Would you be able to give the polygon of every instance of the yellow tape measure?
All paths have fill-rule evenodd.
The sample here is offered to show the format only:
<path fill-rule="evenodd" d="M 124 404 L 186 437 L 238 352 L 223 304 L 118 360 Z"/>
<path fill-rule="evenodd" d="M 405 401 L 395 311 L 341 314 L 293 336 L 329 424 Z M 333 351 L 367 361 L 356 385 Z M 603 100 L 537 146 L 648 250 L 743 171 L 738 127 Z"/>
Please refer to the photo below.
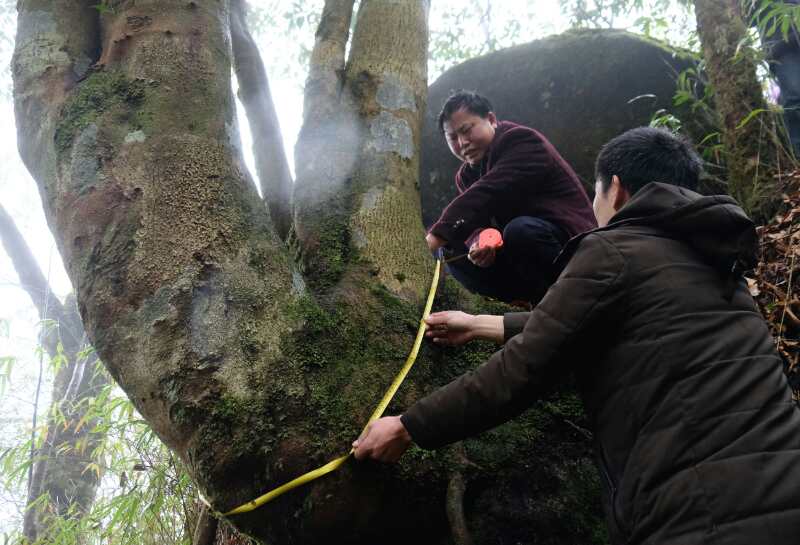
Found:
<path fill-rule="evenodd" d="M 440 271 L 441 263 L 438 259 L 435 266 L 434 273 L 423 314 L 413 347 L 405 363 L 364 427 L 364 432 L 371 422 L 379 418 L 383 413 L 415 362 L 424 336 L 425 328 L 425 321 L 431 310 L 437 287 Z M 279 496 L 293 489 L 329 473 L 340 467 L 353 453 L 352 448 L 349 453 L 278 487 L 251 501 L 222 514 L 226 516 L 243 513 L 251 511 Z"/>

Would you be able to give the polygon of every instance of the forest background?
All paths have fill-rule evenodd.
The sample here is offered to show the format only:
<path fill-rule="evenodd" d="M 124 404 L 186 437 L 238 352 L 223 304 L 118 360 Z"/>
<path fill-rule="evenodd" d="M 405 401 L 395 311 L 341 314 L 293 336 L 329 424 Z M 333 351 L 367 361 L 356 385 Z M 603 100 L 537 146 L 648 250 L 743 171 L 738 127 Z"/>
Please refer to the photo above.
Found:
<path fill-rule="evenodd" d="M 178 460 L 164 447 L 118 388 L 104 379 L 86 405 L 86 420 L 106 432 L 99 453 L 78 471 L 93 473 L 100 485 L 86 516 L 67 518 L 57 534 L 62 543 L 76 542 L 78 535 L 85 543 L 190 543 L 202 512 L 196 490 Z M 701 50 L 695 27 L 693 3 L 664 0 L 607 1 L 563 0 L 473 0 L 432 2 L 429 18 L 430 37 L 428 83 L 449 67 L 479 55 L 574 28 L 625 28 L 693 51 L 701 63 Z M 0 507 L 0 535 L 5 543 L 17 542 L 23 529 L 32 467 L 31 447 L 41 448 L 58 372 L 67 362 L 63 345 L 46 346 L 54 325 L 45 305 L 37 308 L 9 256 L 0 251 Z M 17 20 L 15 1 L 1 0 L 0 5 L 0 131 L 2 171 L 0 175 L 0 202 L 23 236 L 46 280 L 46 293 L 40 293 L 43 303 L 51 294 L 63 303 L 72 289 L 44 217 L 39 192 L 17 153 L 10 66 Z M 247 23 L 260 51 L 268 76 L 292 173 L 292 153 L 302 121 L 303 91 L 307 68 L 323 4 L 321 0 L 264 0 L 250 2 Z M 249 128 L 241 105 L 237 103 L 244 158 L 258 186 Z M 765 98 L 774 102 L 773 86 L 762 58 L 758 71 Z M 751 29 L 752 44 L 741 44 L 758 51 L 758 34 Z M 674 123 L 653 111 L 654 123 Z M 89 350 L 78 356 L 94 363 Z M 235 536 L 234 529 L 219 530 Z M 102 1 L 95 9 L 104 9 Z"/>

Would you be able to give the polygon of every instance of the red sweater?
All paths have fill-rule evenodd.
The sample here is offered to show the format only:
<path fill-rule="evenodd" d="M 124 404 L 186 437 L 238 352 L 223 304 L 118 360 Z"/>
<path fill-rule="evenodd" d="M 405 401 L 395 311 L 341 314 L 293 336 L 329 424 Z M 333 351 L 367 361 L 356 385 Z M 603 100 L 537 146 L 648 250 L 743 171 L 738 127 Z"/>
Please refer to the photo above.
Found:
<path fill-rule="evenodd" d="M 430 232 L 450 242 L 465 242 L 477 230 L 492 226 L 502 229 L 513 219 L 520 216 L 531 216 L 546 220 L 561 228 L 567 236 L 571 237 L 596 227 L 596 222 L 589 199 L 577 175 L 548 140 L 536 130 L 507 121 L 500 121 L 488 152 L 478 165 L 462 164 L 455 178 L 459 193 L 443 211 L 438 221 L 431 227 Z"/>

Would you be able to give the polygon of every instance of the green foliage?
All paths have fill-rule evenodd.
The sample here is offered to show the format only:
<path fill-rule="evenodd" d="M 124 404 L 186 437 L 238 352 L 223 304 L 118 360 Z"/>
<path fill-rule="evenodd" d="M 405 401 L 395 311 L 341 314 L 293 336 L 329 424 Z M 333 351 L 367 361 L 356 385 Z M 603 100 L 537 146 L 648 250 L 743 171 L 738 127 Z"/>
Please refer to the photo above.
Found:
<path fill-rule="evenodd" d="M 470 0 L 466 2 L 446 5 L 435 2 L 432 5 L 429 51 L 429 73 L 434 77 L 445 70 L 470 58 L 488 53 L 529 40 L 531 29 L 537 26 L 538 22 L 530 2 L 522 2 L 515 9 L 514 16 L 510 18 L 504 13 L 497 10 L 498 3 L 494 0 Z"/>
<path fill-rule="evenodd" d="M 102 15 L 109 14 L 114 14 L 114 7 L 113 3 L 109 0 L 102 0 L 99 3 L 92 6 L 95 9 Z"/>
<path fill-rule="evenodd" d="M 4 396 L 10 383 L 11 375 L 14 366 L 16 362 L 16 358 L 9 356 L 0 357 L 0 396 Z"/>
<path fill-rule="evenodd" d="M 777 34 L 785 41 L 791 40 L 790 33 L 800 28 L 800 5 L 785 3 L 781 1 L 770 0 L 750 1 L 744 0 L 745 8 L 744 13 L 749 14 L 750 23 L 757 27 L 760 35 L 766 38 L 771 38 Z"/>
<path fill-rule="evenodd" d="M 630 30 L 671 42 L 688 46 L 694 32 L 693 3 L 689 0 L 560 0 L 561 10 L 569 15 L 572 28 L 617 28 L 627 26 L 627 22 L 632 20 Z"/>
<path fill-rule="evenodd" d="M 86 411 L 76 427 L 92 426 L 91 435 L 102 438 L 91 453 L 92 461 L 83 468 L 83 472 L 92 472 L 102 479 L 97 499 L 88 512 L 82 514 L 76 504 L 71 512 L 50 518 L 50 531 L 33 545 L 75 544 L 80 542 L 89 545 L 189 545 L 197 513 L 197 492 L 184 467 L 161 442 L 130 402 L 115 385 L 107 385 L 95 397 L 82 400 L 80 408 Z M 0 452 L 0 489 L 9 492 L 22 489 L 26 481 L 29 468 L 34 461 L 30 459 L 30 438 L 26 432 L 20 434 L 15 445 Z M 56 455 L 66 457 L 85 452 L 90 443 L 87 437 L 73 445 L 63 444 Z M 0 536 L 7 543 L 22 543 L 22 537 L 17 531 Z M 50 503 L 44 495 L 27 508 L 48 508 Z M 57 408 L 50 418 L 57 423 L 66 424 L 64 415 Z M 42 424 L 36 435 L 41 443 L 46 431 L 46 424 Z M 98 367 L 94 372 L 104 372 Z"/>
<path fill-rule="evenodd" d="M 296 80 L 301 88 L 305 79 L 316 31 L 320 18 L 323 4 L 322 0 L 264 0 L 260 2 L 248 2 L 247 23 L 252 36 L 259 44 L 264 62 L 271 78 Z"/>
<path fill-rule="evenodd" d="M 10 382 L 11 374 L 17 359 L 11 356 L 0 356 L 0 398 L 5 394 Z M 10 338 L 10 330 L 8 320 L 0 319 L 0 338 Z"/>

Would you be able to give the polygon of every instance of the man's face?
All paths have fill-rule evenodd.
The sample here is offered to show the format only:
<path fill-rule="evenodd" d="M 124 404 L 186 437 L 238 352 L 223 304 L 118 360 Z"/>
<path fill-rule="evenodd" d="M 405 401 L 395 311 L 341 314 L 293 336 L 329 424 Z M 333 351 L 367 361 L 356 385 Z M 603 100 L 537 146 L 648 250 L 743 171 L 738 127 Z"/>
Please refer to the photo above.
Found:
<path fill-rule="evenodd" d="M 608 190 L 604 192 L 602 181 L 598 178 L 595 184 L 595 195 L 593 203 L 593 208 L 597 221 L 599 227 L 605 227 L 613 216 L 617 211 L 613 204 L 616 196 L 616 192 L 613 180 Z"/>
<path fill-rule="evenodd" d="M 460 159 L 472 165 L 479 163 L 487 152 L 494 137 L 497 121 L 493 112 L 489 112 L 485 119 L 465 109 L 461 109 L 453 113 L 443 124 L 444 134 L 449 147 L 453 154 Z"/>

